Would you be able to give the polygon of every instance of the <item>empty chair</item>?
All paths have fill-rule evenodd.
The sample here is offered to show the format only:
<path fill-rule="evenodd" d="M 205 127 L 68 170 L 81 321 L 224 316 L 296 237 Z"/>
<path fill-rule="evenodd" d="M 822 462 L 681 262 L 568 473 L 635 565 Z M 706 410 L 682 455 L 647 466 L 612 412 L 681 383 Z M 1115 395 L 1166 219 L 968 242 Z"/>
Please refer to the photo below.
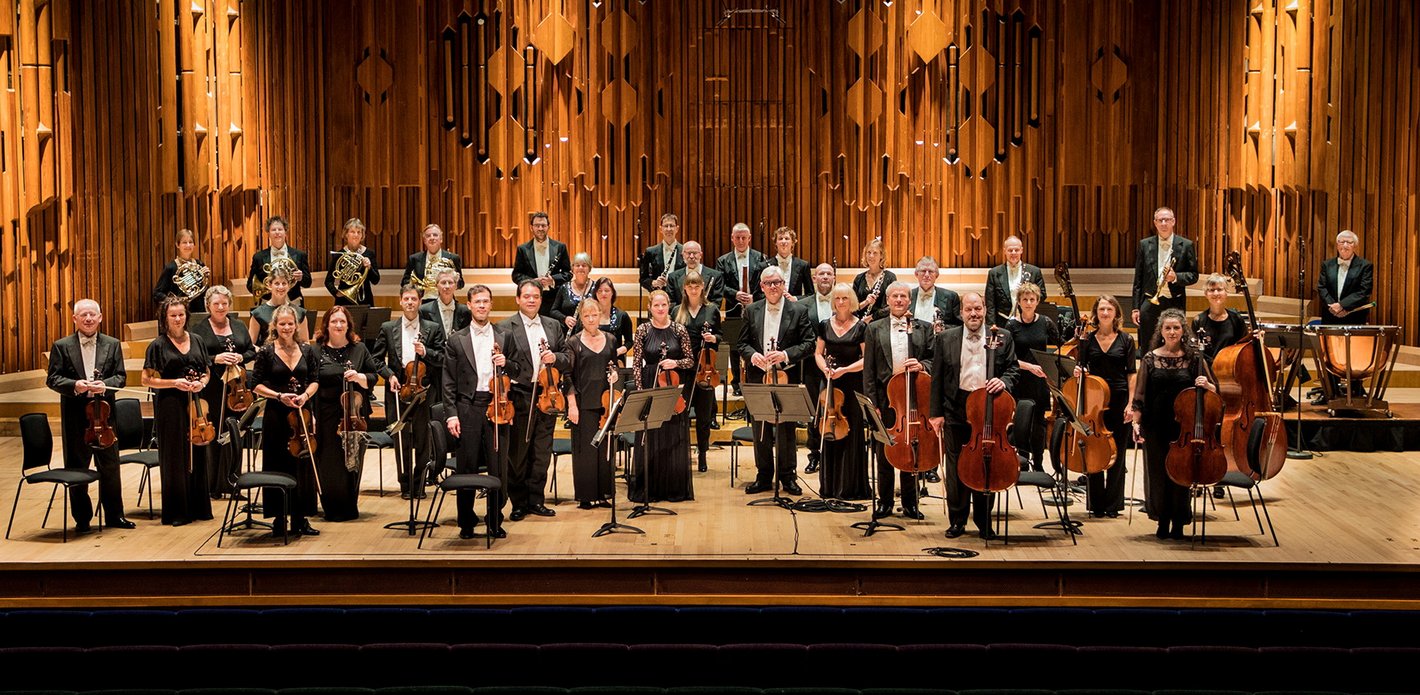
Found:
<path fill-rule="evenodd" d="M 53 438 L 47 415 L 40 413 L 31 413 L 20 416 L 20 426 L 23 449 L 22 474 L 18 484 L 6 534 L 8 540 L 11 532 L 20 494 L 25 484 L 50 484 L 64 489 L 62 540 L 67 543 L 67 523 L 69 515 L 70 488 L 77 486 L 85 486 L 97 482 L 99 477 L 97 471 L 88 469 L 82 470 L 50 467 L 53 451 Z M 49 513 L 47 509 L 41 528 L 46 526 Z M 101 518 L 98 527 L 103 527 Z"/>

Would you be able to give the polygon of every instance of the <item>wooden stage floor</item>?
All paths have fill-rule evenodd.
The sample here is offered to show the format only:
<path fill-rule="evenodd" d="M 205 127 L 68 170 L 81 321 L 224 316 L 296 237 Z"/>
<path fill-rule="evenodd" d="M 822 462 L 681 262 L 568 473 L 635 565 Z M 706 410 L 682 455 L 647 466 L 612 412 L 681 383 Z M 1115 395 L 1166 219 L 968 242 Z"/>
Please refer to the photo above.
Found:
<path fill-rule="evenodd" d="M 61 544 L 56 510 L 49 529 L 39 529 L 48 489 L 28 486 L 22 495 L 12 538 L 0 546 L 0 606 L 368 604 L 560 604 L 1089 605 L 1420 608 L 1420 504 L 1420 469 L 1407 454 L 1330 452 L 1312 461 L 1290 462 L 1279 477 L 1262 485 L 1281 545 L 1261 533 L 1245 495 L 1238 496 L 1238 519 L 1225 499 L 1207 513 L 1207 544 L 1155 540 L 1152 524 L 1141 514 L 1113 519 L 1086 519 L 1076 546 L 1062 532 L 1033 529 L 1044 514 L 1033 490 L 1021 490 L 1024 509 L 1011 498 L 1009 543 L 985 543 L 973 534 L 947 541 L 943 500 L 924 500 L 925 522 L 892 518 L 907 528 L 866 537 L 852 526 L 868 513 L 793 513 L 778 507 L 750 507 L 741 488 L 752 468 L 746 455 L 738 487 L 730 486 L 729 450 L 711 450 L 709 472 L 695 474 L 696 501 L 665 505 L 678 514 L 629 520 L 647 533 L 591 536 L 609 516 L 605 510 L 579 511 L 571 501 L 570 459 L 563 456 L 559 471 L 557 516 L 506 523 L 509 536 L 486 550 L 483 539 L 458 540 L 451 499 L 438 519 L 446 524 L 418 550 L 415 538 L 382 527 L 407 515 L 407 503 L 394 494 L 379 495 L 376 455 L 369 454 L 359 521 L 315 524 L 323 535 L 295 539 L 288 547 L 257 531 L 237 533 L 217 548 L 217 521 L 165 528 L 135 504 L 137 469 L 125 470 L 124 491 L 135 530 L 84 534 Z M 18 438 L 0 439 L 0 506 L 10 507 L 20 455 Z M 949 560 L 923 551 L 936 546 L 976 551 L 976 557 Z M 394 487 L 393 457 L 385 456 L 385 483 Z M 805 492 L 816 486 L 817 476 L 806 477 Z M 1085 517 L 1081 499 L 1070 510 Z"/>

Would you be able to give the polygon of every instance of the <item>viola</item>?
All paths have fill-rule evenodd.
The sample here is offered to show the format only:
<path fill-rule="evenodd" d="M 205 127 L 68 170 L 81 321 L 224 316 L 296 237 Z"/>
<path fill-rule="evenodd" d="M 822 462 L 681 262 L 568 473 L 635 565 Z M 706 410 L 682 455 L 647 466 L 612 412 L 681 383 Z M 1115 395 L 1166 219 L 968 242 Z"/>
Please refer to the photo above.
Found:
<path fill-rule="evenodd" d="M 717 351 L 710 347 L 708 343 L 702 342 L 702 347 L 697 354 L 697 366 L 695 382 L 696 386 L 702 388 L 716 388 L 722 383 L 716 366 L 717 360 Z M 702 336 L 710 335 L 709 326 L 704 326 L 702 332 Z"/>
<path fill-rule="evenodd" d="M 495 425 L 506 425 L 512 422 L 514 414 L 514 409 L 509 396 L 511 381 L 499 366 L 495 365 L 489 381 L 489 388 L 492 399 L 488 407 L 487 416 Z M 494 356 L 502 354 L 501 348 L 495 343 L 491 349 Z"/>
<path fill-rule="evenodd" d="M 887 385 L 888 406 L 895 414 L 894 424 L 888 430 L 894 443 L 884 448 L 884 455 L 894 468 L 909 473 L 920 473 L 933 470 L 940 463 L 942 456 L 941 440 L 930 427 L 926 412 L 931 396 L 931 377 L 924 371 L 903 371 L 891 376 Z M 901 330 L 908 335 L 909 355 L 914 322 L 909 320 Z"/>
<path fill-rule="evenodd" d="M 399 391 L 399 399 L 407 404 L 412 404 L 418 399 L 426 395 L 427 365 L 416 353 L 413 359 L 404 365 L 404 377 L 401 381 L 401 387 Z M 423 336 L 422 332 L 416 336 L 415 343 L 422 344 Z"/>
<path fill-rule="evenodd" d="M 287 415 L 287 419 L 291 432 L 287 445 L 289 453 L 296 458 L 309 457 L 313 459 L 316 451 L 316 443 L 311 437 L 311 433 L 314 429 L 313 418 L 310 411 L 303 407 L 299 407 L 290 410 Z M 297 394 L 302 390 L 298 381 L 293 377 L 290 381 L 290 393 Z"/>
<path fill-rule="evenodd" d="M 844 398 L 842 390 L 834 387 L 832 377 L 827 377 L 826 384 L 820 394 L 818 428 L 821 434 L 821 439 L 837 441 L 845 439 L 850 435 L 850 425 L 842 410 L 842 405 Z M 826 355 L 825 360 L 826 365 L 830 371 L 836 368 L 836 362 L 834 358 Z"/>
<path fill-rule="evenodd" d="M 192 445 L 201 446 L 211 443 L 216 437 L 215 427 L 208 421 L 206 404 L 197 392 L 189 392 L 189 440 Z M 186 380 L 198 383 L 201 379 L 201 375 L 194 370 L 190 370 L 186 376 Z"/>
<path fill-rule="evenodd" d="M 764 375 L 762 383 L 767 384 L 787 384 L 789 380 L 788 375 L 776 361 Z M 780 350 L 776 338 L 770 338 L 769 352 L 774 352 Z"/>
<path fill-rule="evenodd" d="M 972 435 L 961 451 L 958 460 L 958 475 L 964 485 L 979 492 L 992 493 L 1008 489 L 1016 483 L 1019 477 L 1019 460 L 1015 449 L 1008 441 L 1008 430 L 1014 418 L 1015 400 L 1007 391 L 991 395 L 984 386 L 969 393 L 966 404 L 966 416 L 972 427 Z M 992 326 L 985 343 L 986 357 L 986 382 L 994 378 L 995 351 L 1004 343 L 999 328 Z"/>
<path fill-rule="evenodd" d="M 85 407 L 85 412 L 88 419 L 88 426 L 84 432 L 84 441 L 91 448 L 98 450 L 106 449 L 114 445 L 117 440 L 116 434 L 110 425 L 111 407 L 107 400 L 96 395 L 91 395 L 90 401 Z M 100 380 L 99 370 L 95 369 L 93 375 L 92 380 Z"/>
<path fill-rule="evenodd" d="M 655 385 L 661 387 L 680 386 L 682 382 L 679 372 L 674 369 L 662 370 L 658 361 L 656 366 Z M 675 413 L 679 414 L 685 411 L 687 405 L 683 389 L 676 402 Z M 666 359 L 667 345 L 662 341 L 660 348 L 661 359 Z"/>
<path fill-rule="evenodd" d="M 1185 487 L 1214 485 L 1227 473 L 1228 464 L 1220 434 L 1224 408 L 1221 396 L 1202 387 L 1194 386 L 1179 392 L 1174 401 L 1174 415 L 1180 429 L 1179 436 L 1170 446 L 1165 463 L 1167 474 L 1175 483 Z"/>
<path fill-rule="evenodd" d="M 540 391 L 535 398 L 537 409 L 546 414 L 553 415 L 565 412 L 567 408 L 566 398 L 561 388 L 562 378 L 559 370 L 554 367 L 547 365 L 542 368 L 538 376 L 534 391 Z M 550 351 L 544 338 L 539 344 L 539 356 L 545 355 Z"/>
<path fill-rule="evenodd" d="M 1286 460 L 1287 436 L 1281 414 L 1274 411 L 1272 397 L 1272 375 L 1277 368 L 1275 360 L 1256 336 L 1258 325 L 1249 287 L 1242 271 L 1240 253 L 1233 251 L 1226 256 L 1226 271 L 1245 297 L 1251 331 L 1235 345 L 1223 347 L 1214 356 L 1213 369 L 1218 382 L 1218 392 L 1223 402 L 1222 438 L 1226 457 L 1231 467 L 1259 481 L 1272 478 L 1280 472 Z M 1261 445 L 1255 450 L 1249 451 L 1249 440 L 1255 427 L 1261 427 Z"/>
<path fill-rule="evenodd" d="M 351 433 L 368 431 L 368 423 L 361 415 L 364 405 L 364 394 L 354 387 L 353 383 L 349 381 L 344 381 L 340 401 L 342 409 L 342 417 L 336 431 L 342 435 Z M 352 363 L 347 360 L 343 365 L 346 370 L 353 369 Z"/>
<path fill-rule="evenodd" d="M 1110 390 L 1108 383 L 1100 377 L 1088 374 L 1082 367 L 1080 377 L 1072 377 L 1064 382 L 1061 392 L 1075 418 L 1073 425 L 1067 431 L 1067 440 L 1064 455 L 1068 470 L 1080 473 L 1099 473 L 1111 467 L 1117 455 L 1117 447 L 1111 431 L 1105 427 L 1103 415 L 1109 406 Z"/>

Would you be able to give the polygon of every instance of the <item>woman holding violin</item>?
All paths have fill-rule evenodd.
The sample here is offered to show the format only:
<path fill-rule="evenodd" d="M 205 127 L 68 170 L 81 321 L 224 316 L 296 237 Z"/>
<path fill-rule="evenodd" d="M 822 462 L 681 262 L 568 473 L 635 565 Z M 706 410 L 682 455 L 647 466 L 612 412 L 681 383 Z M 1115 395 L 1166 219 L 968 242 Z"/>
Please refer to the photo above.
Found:
<path fill-rule="evenodd" d="M 247 328 L 256 345 L 264 345 L 269 342 L 271 326 L 275 310 L 288 304 L 296 310 L 297 320 L 296 339 L 303 344 L 309 342 L 309 334 L 306 322 L 306 309 L 292 302 L 288 294 L 295 281 L 290 273 L 283 269 L 276 269 L 266 283 L 271 297 L 251 310 Z"/>
<path fill-rule="evenodd" d="M 863 391 L 864 344 L 868 324 L 854 315 L 858 302 L 852 286 L 838 282 L 829 293 L 833 315 L 819 323 L 814 360 L 827 381 L 821 393 L 818 409 L 818 430 L 823 440 L 820 474 L 820 494 L 824 499 L 863 500 L 871 496 L 868 482 L 866 450 L 863 435 L 863 416 L 853 394 Z"/>
<path fill-rule="evenodd" d="M 589 276 L 593 268 L 589 253 L 579 252 L 571 260 L 572 277 L 568 282 L 557 287 L 549 300 L 551 305 L 548 315 L 562 324 L 569 334 L 579 330 L 578 307 L 583 300 L 591 296 L 595 286 Z"/>
<path fill-rule="evenodd" d="M 317 468 L 321 505 L 325 521 L 338 522 L 359 518 L 358 499 L 366 443 L 364 433 L 368 428 L 366 419 L 372 410 L 370 402 L 371 388 L 376 381 L 380 366 L 357 335 L 350 332 L 351 316 L 345 306 L 335 306 L 323 316 L 316 340 L 320 356 L 316 412 Z"/>
<path fill-rule="evenodd" d="M 610 334 L 617 339 L 618 346 L 617 355 L 619 360 L 629 351 L 633 341 L 633 329 L 631 317 L 616 306 L 617 294 L 613 281 L 607 276 L 594 281 L 592 293 L 602 310 L 601 330 Z"/>
<path fill-rule="evenodd" d="M 616 360 L 618 340 L 600 328 L 602 313 L 600 304 L 594 301 L 580 302 L 576 309 L 580 330 L 572 335 L 565 344 L 571 378 L 567 401 L 567 418 L 571 423 L 571 447 L 574 493 L 581 510 L 610 506 L 608 499 L 612 496 L 615 477 L 609 445 L 593 446 L 591 442 L 603 423 L 603 419 L 611 403 L 603 398 L 619 377 Z"/>
<path fill-rule="evenodd" d="M 709 445 L 711 425 L 715 418 L 716 410 L 714 386 L 720 380 L 714 369 L 715 353 L 722 338 L 719 307 L 706 302 L 706 284 L 701 274 L 690 270 L 680 280 L 683 303 L 672 308 L 671 313 L 676 323 L 684 326 L 689 336 L 691 353 L 696 356 L 696 374 L 686 386 L 686 397 L 695 414 L 696 443 L 698 455 L 698 471 L 707 472 L 706 458 Z M 715 374 L 712 382 L 702 386 L 711 374 Z"/>
<path fill-rule="evenodd" d="M 278 516 L 273 523 L 273 536 L 284 536 L 287 529 L 296 534 L 319 535 L 306 519 L 316 513 L 317 492 L 314 468 L 306 453 L 313 445 L 318 447 L 325 442 L 315 442 L 314 418 L 310 418 L 306 404 L 317 393 L 320 359 L 315 347 L 297 341 L 298 308 L 289 304 L 275 308 L 272 317 L 273 332 L 267 343 L 258 350 L 253 369 L 254 393 L 268 399 L 263 415 L 262 457 L 264 470 L 292 475 L 298 481 L 289 505 L 290 520 Z M 281 488 L 266 488 L 263 492 L 263 513 L 266 518 L 274 518 L 283 509 Z"/>
<path fill-rule="evenodd" d="M 1186 339 L 1187 319 L 1180 309 L 1168 309 L 1161 313 L 1151 344 L 1153 348 L 1141 358 L 1139 376 L 1132 399 L 1134 440 L 1143 444 L 1147 471 L 1146 504 L 1150 518 L 1158 522 L 1156 537 L 1160 539 L 1183 539 L 1183 527 L 1192 519 L 1189 489 L 1173 481 L 1165 468 L 1171 445 L 1183 430 L 1176 416 L 1175 400 L 1181 392 L 1196 386 L 1216 393 L 1216 386 L 1210 378 L 1204 359 L 1193 341 Z"/>
<path fill-rule="evenodd" d="M 256 350 L 246 325 L 231 319 L 232 292 L 224 286 L 217 285 L 205 292 L 205 308 L 210 316 L 192 327 L 190 332 L 210 357 L 209 380 L 201 395 L 206 404 L 209 417 L 219 432 L 224 428 L 226 417 L 241 417 L 254 398 L 248 388 L 245 365 L 255 358 Z M 232 486 L 238 472 L 237 461 L 233 461 L 229 447 L 211 446 L 204 448 L 205 467 L 210 497 L 216 499 L 234 492 Z"/>
<path fill-rule="evenodd" d="M 153 391 L 154 423 L 162 485 L 162 524 L 176 526 L 213 518 L 204 468 L 196 452 L 203 445 L 194 425 L 201 425 L 199 408 L 205 406 L 198 395 L 209 382 L 208 355 L 201 342 L 193 339 L 187 328 L 188 312 L 186 298 L 170 297 L 160 305 L 159 322 L 160 332 L 146 350 L 141 383 Z"/>
<path fill-rule="evenodd" d="M 1103 414 L 1104 425 L 1113 435 L 1116 448 L 1115 462 L 1107 471 L 1087 475 L 1087 507 L 1091 516 L 1117 518 L 1124 507 L 1126 467 L 1124 463 L 1131 436 L 1124 419 L 1129 413 L 1129 395 L 1134 391 L 1136 380 L 1136 345 L 1132 336 L 1121 330 L 1122 307 L 1113 295 L 1100 295 L 1091 310 L 1090 332 L 1079 342 L 1078 361 L 1090 375 L 1102 378 L 1109 386 L 1109 405 Z M 1073 376 L 1081 377 L 1081 370 L 1077 367 Z"/>
<path fill-rule="evenodd" d="M 1031 350 L 1046 351 L 1048 346 L 1061 344 L 1058 323 L 1037 313 L 1042 293 L 1040 286 L 1026 280 L 1018 285 L 1016 301 L 1019 313 L 1008 322 L 1006 327 L 1013 337 L 1019 369 L 1019 377 L 1012 394 L 1016 398 L 1018 419 L 1021 412 L 1027 410 L 1026 401 L 1031 402 L 1028 421 L 1018 424 L 1014 432 L 1017 447 L 1029 461 L 1032 470 L 1043 471 L 1043 456 L 1048 433 L 1045 421 L 1046 412 L 1050 409 L 1050 396 L 1044 372 Z"/>
<path fill-rule="evenodd" d="M 884 268 L 885 256 L 883 243 L 880 236 L 867 243 L 862 249 L 861 256 L 865 271 L 855 276 L 852 287 L 858 300 L 856 315 L 864 318 L 869 321 L 883 317 L 888 313 L 887 288 L 897 280 L 896 274 Z"/>
<path fill-rule="evenodd" d="M 641 389 L 683 384 L 693 377 L 694 362 L 690 338 L 686 327 L 670 319 L 668 294 L 661 289 L 650 293 L 650 320 L 637 327 L 634 339 L 634 384 Z M 658 428 L 647 433 L 644 443 L 646 465 L 651 467 L 648 480 L 644 482 L 634 479 L 647 472 L 638 469 L 629 485 L 631 500 L 639 502 L 660 501 L 686 501 L 694 498 L 687 441 L 688 429 L 688 412 L 682 411 Z M 641 466 L 642 456 L 633 456 L 637 467 Z M 647 494 L 650 499 L 639 499 Z"/>

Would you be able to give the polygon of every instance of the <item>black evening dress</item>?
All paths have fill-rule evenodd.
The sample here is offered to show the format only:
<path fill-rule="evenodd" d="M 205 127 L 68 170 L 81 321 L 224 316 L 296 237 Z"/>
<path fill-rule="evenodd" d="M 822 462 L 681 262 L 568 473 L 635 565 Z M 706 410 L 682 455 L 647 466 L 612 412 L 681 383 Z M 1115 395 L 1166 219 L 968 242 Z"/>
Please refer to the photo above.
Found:
<path fill-rule="evenodd" d="M 1201 311 L 1193 321 L 1192 328 L 1195 334 L 1202 333 L 1207 339 L 1202 347 L 1202 353 L 1211 362 L 1221 348 L 1236 344 L 1249 333 L 1248 327 L 1241 315 L 1235 310 L 1227 309 L 1225 318 L 1220 321 L 1212 319 L 1207 310 Z"/>
<path fill-rule="evenodd" d="M 213 518 L 207 484 L 202 448 L 189 445 L 189 405 L 192 394 L 173 388 L 153 389 L 154 424 L 160 465 L 162 506 L 162 524 L 175 526 Z M 180 352 L 167 335 L 161 335 L 150 343 L 145 353 L 144 370 L 155 372 L 160 379 L 178 379 L 194 375 L 199 378 L 208 371 L 208 356 L 200 340 L 189 338 L 189 348 L 186 353 Z M 205 447 L 218 446 L 215 441 Z"/>
<path fill-rule="evenodd" d="M 219 353 L 232 352 L 242 355 L 242 365 L 247 365 L 255 358 L 256 351 L 246 325 L 229 312 L 227 334 L 218 335 L 208 319 L 192 325 L 190 334 L 203 345 L 209 358 L 210 380 L 201 395 L 208 405 L 209 417 L 219 434 L 226 432 L 225 419 L 240 418 L 243 413 L 234 412 L 223 407 L 223 378 L 228 367 L 214 362 Z M 233 484 L 239 472 L 240 461 L 235 458 L 231 447 L 211 446 L 205 448 L 207 482 L 210 494 L 213 498 L 234 493 Z"/>
<path fill-rule="evenodd" d="M 314 467 L 309 460 L 292 456 L 287 446 L 293 430 L 286 417 L 293 411 L 276 399 L 267 399 L 263 416 L 262 454 L 264 471 L 287 473 L 295 477 L 297 485 L 290 504 L 291 529 L 300 529 L 307 517 L 315 515 L 317 509 Z M 254 382 L 281 393 L 301 392 L 316 379 L 319 359 L 314 346 L 300 345 L 300 356 L 294 367 L 290 367 L 282 360 L 274 343 L 263 347 L 258 351 L 253 370 Z M 283 492 L 278 488 L 266 488 L 263 492 L 263 515 L 268 518 L 277 516 L 282 509 L 281 498 Z M 308 402 L 307 409 L 315 403 Z"/>
<path fill-rule="evenodd" d="M 833 382 L 833 388 L 842 392 L 843 398 L 839 405 L 849 424 L 849 436 L 838 440 L 827 439 L 823 442 L 820 475 L 820 494 L 825 499 L 864 500 L 870 497 L 862 412 L 853 394 L 863 392 L 862 375 L 861 371 L 843 375 Z M 825 357 L 832 358 L 837 367 L 846 367 L 862 359 L 867 323 L 858 319 L 842 336 L 836 334 L 832 326 L 832 318 L 819 322 L 819 338 L 823 340 Z"/>
<path fill-rule="evenodd" d="M 338 432 L 343 413 L 341 398 L 347 382 L 342 377 L 347 368 L 364 374 L 369 384 L 375 384 L 379 366 L 362 341 L 338 348 L 327 345 L 319 346 L 320 365 L 318 372 L 319 386 L 316 397 L 316 439 L 320 444 L 317 454 L 317 469 L 320 485 L 319 492 L 324 519 L 333 522 L 353 520 L 359 518 L 358 499 L 366 444 L 363 437 L 357 435 L 350 438 L 351 451 L 348 458 L 345 444 Z M 368 418 L 371 410 L 371 391 L 352 383 L 351 391 L 362 395 L 359 416 Z"/>
<path fill-rule="evenodd" d="M 1043 455 L 1048 433 L 1045 424 L 1046 414 L 1050 407 L 1050 395 L 1045 378 L 1038 377 L 1024 369 L 1020 369 L 1012 394 L 1017 402 L 1017 425 L 1013 433 L 1017 449 L 1030 453 L 1027 457 L 1033 470 L 1043 471 Z M 1060 332 L 1056 322 L 1037 313 L 1033 321 L 1025 323 L 1014 317 L 1007 323 L 1007 329 L 1012 334 L 1017 360 L 1033 364 L 1039 364 L 1031 350 L 1045 351 L 1050 345 L 1060 345 Z M 1021 414 L 1025 401 L 1033 402 L 1028 421 L 1023 421 Z"/>
<path fill-rule="evenodd" d="M 636 452 L 629 488 L 629 497 L 636 502 L 651 501 L 685 501 L 694 499 L 688 442 L 689 407 L 647 433 L 643 451 Z M 634 351 L 639 357 L 635 363 L 634 380 L 641 389 L 655 387 L 656 363 L 664 359 L 676 360 L 682 383 L 693 377 L 693 360 L 690 354 L 690 339 L 684 326 L 673 322 L 666 328 L 657 328 L 649 320 L 636 329 Z M 650 473 L 643 479 L 641 474 L 644 465 L 649 465 Z"/>
<path fill-rule="evenodd" d="M 709 447 L 711 425 L 716 415 L 715 392 L 713 388 L 701 388 L 694 385 L 694 374 L 685 384 L 685 395 L 694 417 L 696 434 L 696 448 L 702 457 Z M 724 342 L 718 305 L 706 304 L 695 314 L 687 317 L 685 325 L 689 337 L 691 354 L 698 362 L 700 351 L 705 345 L 704 336 L 707 332 L 715 336 L 716 342 L 710 345 L 711 349 L 719 350 Z M 671 307 L 670 314 L 673 318 L 679 316 L 679 305 Z"/>
<path fill-rule="evenodd" d="M 1121 512 L 1124 508 L 1126 467 L 1125 462 L 1132 439 L 1132 425 L 1123 422 L 1123 414 L 1129 398 L 1129 376 L 1136 372 L 1135 359 L 1136 345 L 1133 336 L 1119 331 L 1108 350 L 1102 349 L 1095 333 L 1090 333 L 1081 341 L 1079 354 L 1080 362 L 1093 375 L 1103 378 L 1109 386 L 1110 392 L 1109 406 L 1103 414 L 1105 426 L 1113 433 L 1116 447 L 1115 463 L 1105 472 L 1088 475 L 1087 483 L 1087 507 L 1089 511 L 1104 514 Z"/>
<path fill-rule="evenodd" d="M 609 435 L 600 447 L 591 445 L 592 440 L 599 428 L 604 411 L 601 398 L 608 388 L 608 365 L 614 363 L 618 346 L 617 338 L 603 331 L 604 345 L 600 351 L 594 351 L 583 343 L 581 333 L 565 343 L 569 359 L 571 379 L 571 393 L 576 396 L 579 414 L 579 422 L 571 426 L 572 466 L 575 498 L 582 503 L 592 503 L 611 498 L 615 476 L 610 450 L 617 438 Z M 618 395 L 626 384 L 618 383 Z"/>
<path fill-rule="evenodd" d="M 1133 407 L 1140 410 L 1147 472 L 1146 503 L 1149 517 L 1156 521 L 1181 525 L 1191 520 L 1192 511 L 1188 488 L 1177 484 L 1168 476 L 1165 464 L 1170 445 L 1179 435 L 1179 427 L 1174 417 L 1173 403 L 1178 394 L 1193 385 L 1197 377 L 1205 373 L 1202 357 L 1163 357 L 1151 351 L 1142 358 Z"/>

